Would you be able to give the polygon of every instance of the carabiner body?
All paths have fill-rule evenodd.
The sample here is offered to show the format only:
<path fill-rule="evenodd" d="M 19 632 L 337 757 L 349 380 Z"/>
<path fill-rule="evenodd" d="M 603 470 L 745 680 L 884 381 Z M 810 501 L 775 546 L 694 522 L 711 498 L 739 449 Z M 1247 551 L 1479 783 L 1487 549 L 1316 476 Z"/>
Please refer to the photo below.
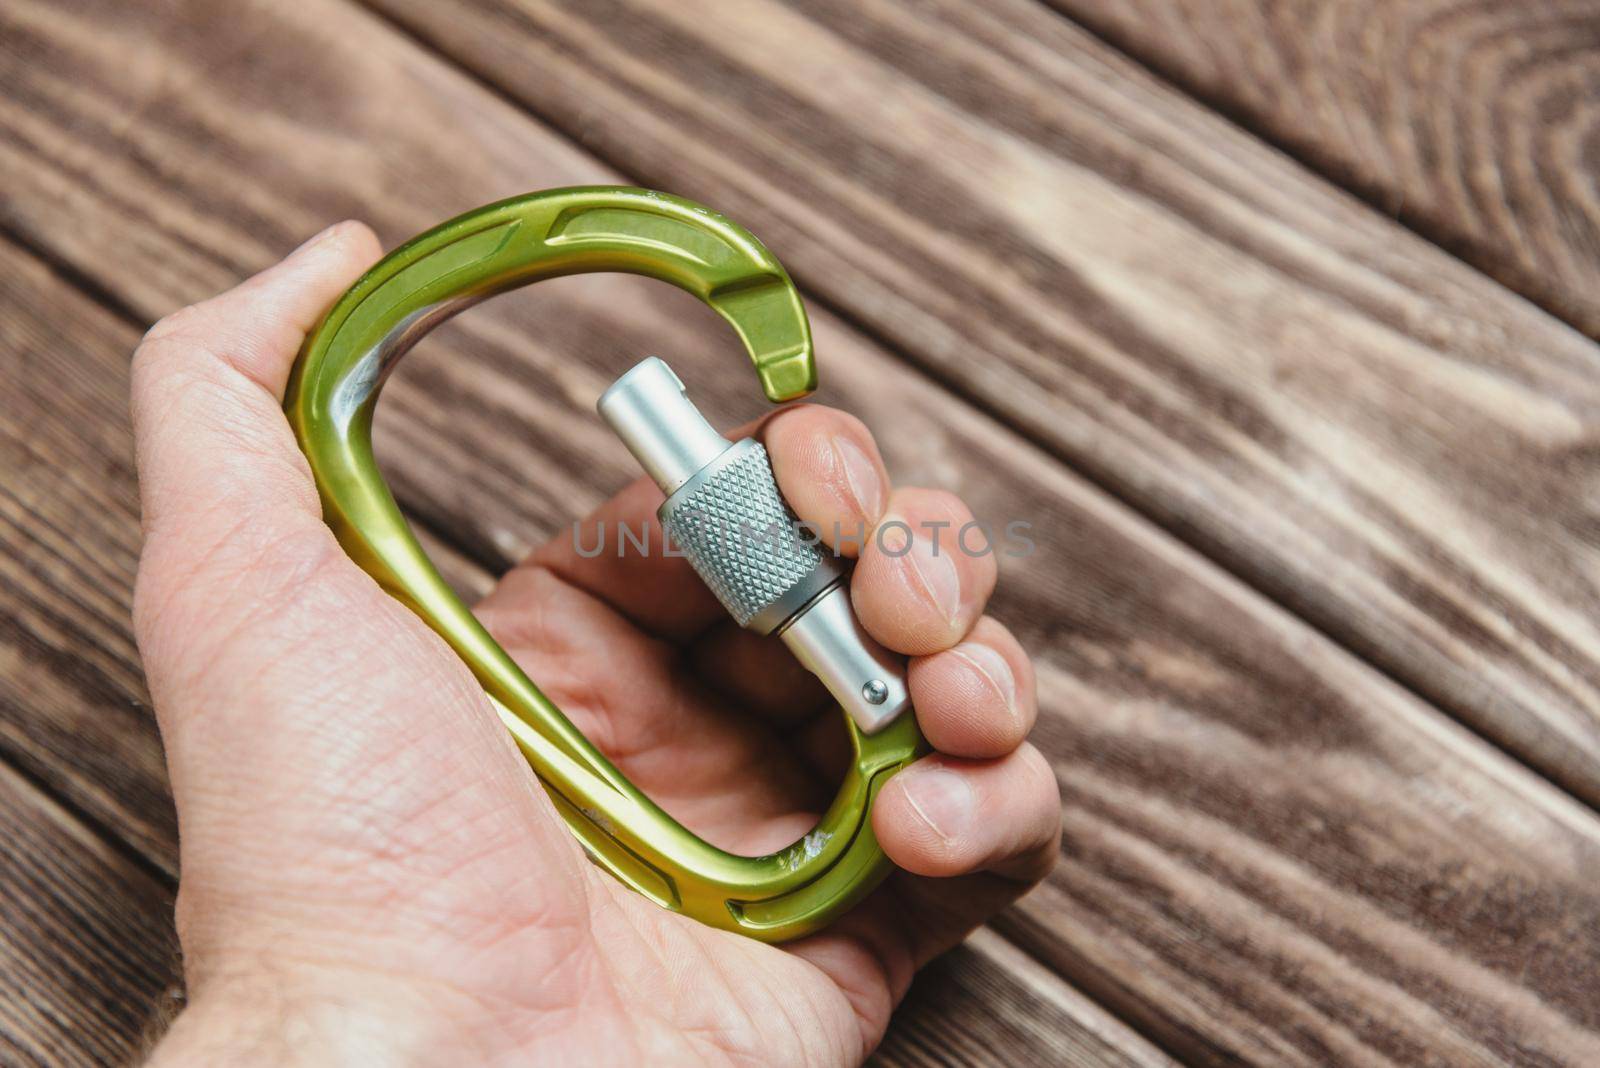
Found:
<path fill-rule="evenodd" d="M 427 231 L 383 258 L 340 299 L 306 341 L 289 383 L 286 411 L 319 486 L 325 518 L 349 555 L 440 634 L 474 672 L 569 827 L 595 861 L 642 895 L 705 923 L 773 942 L 815 931 L 862 899 L 890 870 L 870 828 L 870 806 L 886 779 L 925 750 L 912 713 L 868 734 L 846 716 L 854 757 L 838 793 L 812 832 L 786 849 L 761 857 L 737 856 L 708 844 L 669 816 L 627 780 L 540 691 L 447 585 L 416 540 L 375 464 L 371 440 L 372 417 L 382 384 L 398 360 L 424 332 L 478 300 L 546 278 L 589 272 L 632 272 L 672 283 L 704 300 L 732 326 L 749 352 L 766 396 L 775 403 L 801 397 L 815 388 L 816 371 L 808 322 L 798 295 L 783 268 L 753 236 L 720 215 L 678 198 L 640 188 L 580 187 L 532 194 L 480 208 Z"/>

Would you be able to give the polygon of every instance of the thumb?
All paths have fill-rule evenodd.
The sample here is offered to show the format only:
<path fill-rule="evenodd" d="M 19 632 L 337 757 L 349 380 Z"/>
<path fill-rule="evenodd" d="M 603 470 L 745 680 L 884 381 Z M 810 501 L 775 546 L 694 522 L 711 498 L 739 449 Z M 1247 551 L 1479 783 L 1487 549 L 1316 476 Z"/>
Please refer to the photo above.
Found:
<path fill-rule="evenodd" d="M 337 297 L 382 251 L 370 228 L 348 221 L 324 230 L 278 264 L 225 293 L 165 317 L 148 332 L 133 357 L 132 404 L 145 531 L 171 526 L 188 528 L 212 518 L 233 525 L 249 514 L 271 514 L 285 508 L 304 515 L 317 513 L 315 487 L 280 410 L 286 379 L 304 336 Z"/>

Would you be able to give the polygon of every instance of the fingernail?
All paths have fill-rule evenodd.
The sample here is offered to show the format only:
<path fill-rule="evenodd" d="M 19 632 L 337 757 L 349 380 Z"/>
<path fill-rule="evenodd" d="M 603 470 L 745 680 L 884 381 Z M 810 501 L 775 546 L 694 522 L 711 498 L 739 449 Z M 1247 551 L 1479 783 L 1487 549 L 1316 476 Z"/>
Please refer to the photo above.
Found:
<path fill-rule="evenodd" d="M 925 537 L 914 537 L 909 533 L 916 529 L 906 520 L 892 516 L 880 525 L 882 548 L 900 563 L 907 573 L 911 583 L 947 622 L 953 624 L 959 615 L 961 604 L 961 585 L 952 547 L 953 539 L 947 527 Z"/>
<path fill-rule="evenodd" d="M 884 506 L 884 488 L 876 465 L 860 446 L 847 437 L 834 437 L 831 442 L 845 476 L 849 491 L 858 510 L 869 524 L 876 521 Z"/>
<path fill-rule="evenodd" d="M 1004 702 L 1006 709 L 1014 719 L 1017 715 L 1015 678 L 1009 664 L 1002 655 L 989 646 L 976 642 L 963 642 L 953 648 L 952 652 L 964 660 L 993 686 Z"/>
<path fill-rule="evenodd" d="M 291 258 L 309 250 L 320 244 L 331 236 L 343 223 L 336 223 L 325 228 L 294 249 L 287 258 Z"/>
<path fill-rule="evenodd" d="M 918 816 L 940 839 L 948 842 L 962 834 L 970 823 L 975 807 L 974 792 L 964 776 L 952 770 L 937 766 L 910 770 L 901 774 L 907 799 Z"/>

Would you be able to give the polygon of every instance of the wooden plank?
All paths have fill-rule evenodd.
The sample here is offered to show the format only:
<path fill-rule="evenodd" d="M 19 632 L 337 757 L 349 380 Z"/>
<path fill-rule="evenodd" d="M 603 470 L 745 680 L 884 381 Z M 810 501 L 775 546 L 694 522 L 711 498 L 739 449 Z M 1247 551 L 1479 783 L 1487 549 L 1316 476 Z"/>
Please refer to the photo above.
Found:
<path fill-rule="evenodd" d="M 709 0 L 481 0 L 447 9 L 421 0 L 375 0 L 377 6 L 638 180 L 713 202 L 758 230 L 805 285 L 918 363 L 1323 630 L 1593 804 L 1600 804 L 1600 616 L 1592 506 L 1572 488 L 1597 478 L 1592 439 L 1600 414 L 1600 352 L 1592 343 L 1174 91 L 1073 25 L 1026 0 L 860 4 L 831 0 L 716 5 Z"/>
<path fill-rule="evenodd" d="M 96 821 L 115 826 L 130 845 L 175 875 L 175 827 L 165 783 L 164 763 L 131 633 L 132 588 L 139 543 L 138 505 L 127 416 L 127 359 L 140 331 L 105 313 L 10 244 L 0 244 L 0 361 L 9 394 L 0 409 L 0 465 L 7 474 L 0 496 L 0 525 L 6 549 L 0 553 L 0 580 L 8 594 L 0 603 L 0 752 Z"/>
<path fill-rule="evenodd" d="M 1545 1058 L 1579 1062 L 1600 1054 L 1591 976 L 1600 955 L 1600 820 L 1033 448 L 820 310 L 814 317 L 831 394 L 879 428 L 896 472 L 966 493 L 982 516 L 1026 516 L 1040 535 L 1035 556 L 1008 564 L 998 608 L 1039 657 L 1044 712 L 1038 738 L 1059 771 L 1067 804 L 1066 858 L 1055 879 L 1005 921 L 1027 947 L 1186 1059 L 1274 1064 L 1415 1060 L 1420 1050 L 1463 1061 Z M 21 40 L 39 62 L 5 76 L 29 110 L 0 106 L 12 220 L 47 219 L 51 202 L 70 204 L 76 227 L 32 225 L 28 235 L 145 315 L 213 290 L 362 198 L 360 209 L 393 240 L 454 211 L 525 186 L 608 180 L 610 173 L 360 13 L 330 3 L 214 14 L 198 6 L 162 22 L 112 5 L 41 5 L 12 5 L 1 41 Z M 724 423 L 754 414 L 753 390 L 718 324 L 675 291 L 591 277 L 482 307 L 430 343 L 396 379 L 385 418 L 394 472 L 459 526 L 459 541 L 510 557 L 621 483 L 630 467 L 587 412 L 602 385 L 642 352 L 671 357 Z M 288 53 L 304 93 L 275 83 Z M 134 99 L 140 122 L 116 121 Z"/>
<path fill-rule="evenodd" d="M 1046 968 L 988 929 L 980 929 L 963 945 L 919 974 L 887 1037 L 871 1063 L 885 1065 L 1011 1068 L 1019 1064 L 1045 1064 L 1067 1068 L 1092 1065 L 1167 1067 L 1176 1063 Z"/>
<path fill-rule="evenodd" d="M 177 870 L 175 831 L 164 772 L 128 627 L 131 571 L 137 552 L 137 509 L 125 420 L 127 358 L 139 331 L 91 301 L 17 246 L 0 239 L 0 344 L 15 391 L 0 423 L 0 459 L 15 479 L 6 489 L 4 577 L 17 596 L 3 608 L 5 671 L 0 680 L 0 731 L 10 755 L 174 877 Z M 119 1062 L 157 1028 L 152 984 L 167 991 L 167 1012 L 175 1008 L 179 982 L 172 950 L 170 894 L 41 796 L 0 760 L 0 839 L 21 863 L 0 870 L 0 1061 Z M 1160 1053 L 1052 974 L 991 933 L 917 981 L 917 1000 L 896 1017 L 881 1061 L 886 1064 L 927 1064 L 930 1050 L 956 1047 L 1039 1063 L 1154 1065 L 1166 1063 Z M 424 543 L 458 591 L 472 600 L 486 591 L 490 576 L 423 532 Z M 162 967 L 131 974 L 125 962 L 154 955 Z M 67 897 L 85 886 L 106 897 L 97 905 Z"/>
<path fill-rule="evenodd" d="M 10 1065 L 127 1064 L 144 1044 L 143 1037 L 176 1002 L 179 981 L 176 943 L 171 933 L 172 893 L 99 838 L 12 769 L 0 761 L 0 840 L 6 844 L 0 867 L 0 1062 Z"/>
<path fill-rule="evenodd" d="M 1050 0 L 1053 6 L 1152 68 L 1439 243 L 1595 337 L 1600 337 L 1600 197 L 1596 190 L 1595 104 L 1600 98 L 1600 5 L 1593 0 L 1538 0 L 1493 4 L 1448 0 L 1365 0 L 1335 3 L 1246 0 Z"/>

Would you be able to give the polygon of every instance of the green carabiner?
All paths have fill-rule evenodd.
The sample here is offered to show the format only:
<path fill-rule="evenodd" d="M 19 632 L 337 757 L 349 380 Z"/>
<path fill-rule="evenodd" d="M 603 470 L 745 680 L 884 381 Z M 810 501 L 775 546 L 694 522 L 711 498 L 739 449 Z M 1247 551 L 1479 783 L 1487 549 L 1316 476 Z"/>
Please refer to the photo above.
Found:
<path fill-rule="evenodd" d="M 738 856 L 712 846 L 682 826 L 630 783 L 537 688 L 448 586 L 416 540 L 375 464 L 371 442 L 372 417 L 382 383 L 399 358 L 429 329 L 476 301 L 542 279 L 588 272 L 630 272 L 672 283 L 702 299 L 730 323 L 748 349 L 768 399 L 780 403 L 812 392 L 817 380 L 809 326 L 800 298 L 783 268 L 751 234 L 717 213 L 669 194 L 623 187 L 575 187 L 515 197 L 459 216 L 405 243 L 372 268 L 335 305 L 305 342 L 289 383 L 285 409 L 320 489 L 325 519 L 351 557 L 440 634 L 475 673 L 566 822 L 593 859 L 628 886 L 656 902 L 708 924 L 771 942 L 796 938 L 827 924 L 874 888 L 891 869 L 869 825 L 871 804 L 887 778 L 925 750 L 913 714 L 902 715 L 878 733 L 865 734 L 846 716 L 854 758 L 841 789 L 813 831 L 787 849 L 761 857 Z"/>

